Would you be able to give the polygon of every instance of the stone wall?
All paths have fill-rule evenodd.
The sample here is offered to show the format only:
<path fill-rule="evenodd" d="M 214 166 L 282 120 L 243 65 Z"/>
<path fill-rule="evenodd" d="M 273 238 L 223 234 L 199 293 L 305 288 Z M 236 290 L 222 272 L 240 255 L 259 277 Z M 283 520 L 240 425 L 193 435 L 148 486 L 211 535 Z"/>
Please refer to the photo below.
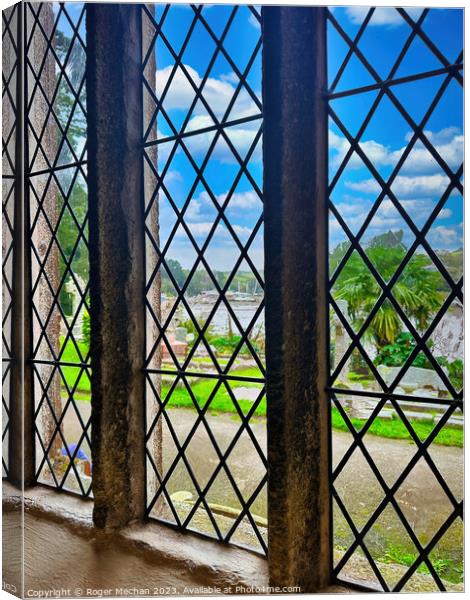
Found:
<path fill-rule="evenodd" d="M 434 344 L 433 349 L 434 356 L 445 356 L 450 362 L 458 359 L 463 360 L 464 351 L 463 307 L 460 302 L 454 301 L 445 315 L 436 328 L 431 337 Z"/>

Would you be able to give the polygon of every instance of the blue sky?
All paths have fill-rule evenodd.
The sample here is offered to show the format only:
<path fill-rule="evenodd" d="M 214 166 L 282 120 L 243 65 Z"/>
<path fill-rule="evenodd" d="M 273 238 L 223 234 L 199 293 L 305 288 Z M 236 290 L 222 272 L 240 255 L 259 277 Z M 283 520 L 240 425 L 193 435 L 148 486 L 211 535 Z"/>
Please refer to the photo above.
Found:
<path fill-rule="evenodd" d="M 224 47 L 232 59 L 234 66 L 220 51 L 212 65 L 202 93 L 218 121 L 225 117 L 229 121 L 261 114 L 245 85 L 237 92 L 240 79 L 236 71 L 243 74 L 258 43 L 261 33 L 259 23 L 248 7 L 240 7 L 224 40 Z M 224 202 L 240 170 L 240 166 L 225 139 L 219 135 L 204 171 L 204 177 L 207 187 L 200 181 L 192 192 L 191 199 L 185 218 L 199 246 L 203 245 L 218 213 L 216 205 Z M 230 198 L 225 213 L 241 243 L 245 244 L 262 213 L 262 203 L 253 182 L 262 190 L 262 141 L 260 138 L 247 165 L 252 181 L 244 174 L 240 177 Z M 217 47 L 202 23 L 198 22 L 181 60 L 187 72 L 198 88 Z M 180 130 L 196 95 L 183 69 L 178 68 L 163 102 L 163 106 L 176 129 Z M 182 147 L 178 148 L 169 165 L 164 181 L 169 193 L 178 207 L 182 207 L 195 182 L 196 174 Z M 225 270 L 232 268 L 240 253 L 225 224 L 220 223 L 205 255 L 211 268 Z M 186 6 L 172 5 L 163 26 L 163 32 L 176 51 L 179 51 L 194 18 L 194 11 Z M 226 134 L 243 161 L 259 131 L 261 123 L 259 119 L 226 128 Z M 171 74 L 175 63 L 163 40 L 159 39 L 156 46 L 157 66 L 157 96 L 160 97 Z M 181 225 L 167 255 L 177 259 L 188 269 L 196 260 L 196 254 Z M 221 35 L 233 9 L 231 6 L 205 6 L 202 13 L 208 24 L 217 36 Z M 216 135 L 213 131 L 186 138 L 185 144 L 199 167 Z M 165 245 L 176 218 L 163 191 L 160 191 L 160 226 L 161 244 Z M 184 130 L 195 131 L 213 125 L 214 121 L 201 101 L 198 101 Z M 253 94 L 261 101 L 261 47 L 248 73 L 247 80 Z M 263 231 L 261 227 L 249 252 L 254 263 L 261 269 L 263 262 Z M 158 164 L 160 173 L 165 167 L 174 142 L 158 144 Z M 173 134 L 165 118 L 160 113 L 157 123 L 157 136 L 160 140 Z M 164 6 L 157 6 L 156 17 L 161 18 Z M 227 110 L 235 95 L 235 100 L 228 115 Z M 240 265 L 240 270 L 247 270 L 247 263 Z M 215 195 L 211 200 L 209 190 Z"/>
<path fill-rule="evenodd" d="M 448 185 L 448 177 L 423 144 L 417 141 L 392 185 L 392 191 L 408 212 L 417 226 L 421 228 Z M 388 98 L 384 96 L 361 138 L 359 145 L 386 181 L 404 151 L 412 133 L 411 126 Z M 439 103 L 424 127 L 427 139 L 431 142 L 454 173 L 459 167 L 463 158 L 463 105 L 462 88 L 454 79 L 444 93 Z M 410 27 L 394 9 L 378 8 L 359 43 L 360 49 L 380 76 L 386 80 L 411 31 Z M 354 153 L 331 195 L 333 201 L 354 234 L 358 231 L 381 190 L 360 158 Z M 453 9 L 432 9 L 424 20 L 423 29 L 450 63 L 455 62 L 462 48 L 463 11 Z M 462 226 L 463 206 L 461 194 L 453 191 L 427 236 L 428 240 L 436 249 L 451 250 L 462 246 Z M 391 87 L 398 101 L 406 108 L 415 124 L 421 121 L 445 78 L 440 75 L 416 82 Z M 332 101 L 332 107 L 351 135 L 355 136 L 376 97 L 378 92 L 368 92 Z M 397 78 L 441 68 L 442 64 L 419 38 L 415 38 L 395 74 Z M 362 239 L 366 242 L 371 237 L 387 230 L 403 229 L 405 242 L 408 246 L 415 238 L 391 201 L 386 197 Z M 375 80 L 356 58 L 345 70 L 336 87 L 337 92 L 373 84 Z M 350 146 L 339 128 L 331 120 L 329 143 L 330 177 L 334 176 Z M 329 76 L 331 84 L 347 51 L 347 45 L 330 25 L 328 33 Z M 367 12 L 363 7 L 334 8 L 334 15 L 351 38 L 355 36 Z M 346 239 L 335 219 L 330 219 L 330 246 Z M 412 19 L 418 19 L 423 9 L 407 9 Z"/>
<path fill-rule="evenodd" d="M 447 177 L 423 144 L 417 141 L 391 189 L 421 228 L 448 184 Z M 384 98 L 361 138 L 361 146 L 383 177 L 387 178 L 406 147 L 413 129 L 388 99 Z M 381 77 L 386 78 L 412 29 L 394 9 L 378 8 L 359 45 Z M 463 157 L 463 109 L 461 87 L 453 81 L 425 127 L 427 138 L 433 143 L 453 171 L 457 169 Z M 357 232 L 380 191 L 371 174 L 357 155 L 353 156 L 331 195 L 333 200 L 353 232 Z M 449 61 L 454 62 L 462 47 L 462 11 L 432 9 L 425 20 L 423 27 Z M 433 246 L 440 249 L 454 249 L 462 246 L 462 198 L 454 191 L 427 236 Z M 243 71 L 260 34 L 259 26 L 248 9 L 241 7 L 224 45 L 239 68 Z M 219 54 L 202 92 L 219 119 L 235 91 L 238 78 L 226 60 Z M 226 213 L 244 242 L 261 212 L 261 205 L 249 181 L 243 177 Z M 397 99 L 404 104 L 415 123 L 421 120 L 443 80 L 443 75 L 393 88 Z M 225 197 L 237 172 L 237 163 L 221 139 L 216 147 L 206 170 L 208 182 L 216 196 Z M 200 22 L 193 41 L 183 56 L 183 61 L 196 84 L 203 77 L 215 46 Z M 202 243 L 216 216 L 216 210 L 203 186 L 199 184 L 192 198 L 186 220 L 196 232 L 196 240 Z M 373 92 L 336 100 L 332 106 L 351 134 L 355 135 L 377 94 Z M 166 178 L 167 187 L 180 207 L 187 195 L 196 175 L 180 149 L 170 165 Z M 175 126 L 180 127 L 194 95 L 184 73 L 179 69 L 164 104 Z M 405 244 L 411 244 L 413 236 L 391 201 L 386 198 L 365 234 L 364 241 L 384 231 L 403 229 Z M 414 40 L 395 76 L 399 77 L 439 68 L 443 65 L 418 38 Z M 179 49 L 194 15 L 188 7 L 173 6 L 163 29 L 168 38 Z M 208 254 L 212 266 L 223 269 L 230 267 L 238 254 L 225 229 L 220 228 Z M 355 58 L 345 70 L 336 88 L 340 91 L 374 83 L 372 77 Z M 349 147 L 348 141 L 332 121 L 330 127 L 330 175 L 335 173 Z M 346 43 L 329 26 L 328 37 L 329 77 L 331 82 L 347 51 Z M 355 36 L 367 12 L 363 7 L 334 8 L 334 14 L 350 36 Z M 226 130 L 243 157 L 257 130 L 258 121 Z M 157 46 L 157 93 L 161 93 L 174 62 L 160 40 Z M 196 256 L 181 230 L 171 247 L 171 254 L 188 268 Z M 216 33 L 220 34 L 230 13 L 230 7 L 204 7 L 203 14 Z M 255 114 L 259 111 L 246 91 L 242 91 L 229 118 Z M 201 161 L 213 135 L 205 134 L 193 137 L 187 148 Z M 187 127 L 192 129 L 213 124 L 203 106 L 198 103 Z M 162 240 L 165 241 L 175 219 L 162 196 L 161 213 Z M 261 95 L 261 58 L 259 54 L 248 77 L 252 90 Z M 261 144 L 249 164 L 250 171 L 261 188 L 262 181 Z M 251 257 L 261 268 L 263 259 L 261 234 L 252 246 Z M 335 221 L 330 221 L 330 243 L 333 247 L 345 238 Z M 164 167 L 171 144 L 160 146 L 159 169 Z M 158 118 L 158 136 L 171 135 L 164 119 Z M 422 9 L 408 9 L 411 18 L 418 19 Z"/>
<path fill-rule="evenodd" d="M 423 144 L 417 141 L 391 189 L 418 226 L 422 227 L 447 186 L 448 178 Z M 385 96 L 360 139 L 361 148 L 386 180 L 412 137 L 412 127 Z M 189 194 L 191 199 L 185 218 L 198 244 L 202 245 L 216 218 L 217 209 L 202 181 L 191 191 L 197 175 L 180 146 L 167 168 L 164 183 L 177 206 L 181 208 Z M 387 77 L 412 30 L 395 9 L 382 7 L 376 10 L 358 46 L 382 79 Z M 463 160 L 463 89 L 453 80 L 424 128 L 427 137 L 454 172 Z M 332 192 L 332 200 L 353 232 L 357 232 L 381 190 L 358 155 L 354 154 Z M 424 20 L 423 29 L 450 63 L 454 63 L 461 49 L 463 37 L 463 11 L 459 9 L 432 9 Z M 262 212 L 262 204 L 253 184 L 243 175 L 228 203 L 226 214 L 241 242 L 245 243 Z M 244 71 L 261 34 L 258 21 L 247 7 L 240 6 L 223 45 L 240 72 Z M 239 84 L 239 77 L 227 59 L 219 52 L 203 88 L 202 94 L 220 121 Z M 223 137 L 219 137 L 204 172 L 207 185 L 219 204 L 223 203 L 240 168 Z M 427 236 L 435 249 L 450 250 L 462 247 L 462 197 L 454 190 Z M 392 91 L 417 124 L 423 117 L 444 79 L 443 74 L 415 82 L 392 87 Z M 217 47 L 202 23 L 198 21 L 182 59 L 186 70 L 198 88 Z M 186 74 L 178 68 L 162 104 L 176 129 L 180 131 L 195 94 Z M 378 92 L 368 92 L 332 101 L 332 107 L 351 135 L 355 135 Z M 416 36 L 394 76 L 401 77 L 443 67 L 438 58 Z M 411 244 L 413 236 L 391 201 L 386 197 L 362 239 L 366 242 L 373 236 L 389 230 L 404 229 L 404 243 Z M 212 268 L 225 270 L 232 267 L 239 253 L 229 231 L 221 223 L 206 254 Z M 194 17 L 192 7 L 172 4 L 163 26 L 163 32 L 178 53 Z M 224 129 L 243 160 L 260 127 L 260 119 Z M 372 84 L 374 79 L 354 56 L 336 86 L 337 92 Z M 159 39 L 156 46 L 156 95 L 160 97 L 174 65 L 174 60 L 163 41 Z M 350 144 L 336 125 L 330 120 L 329 139 L 330 176 L 334 176 Z M 330 85 L 347 51 L 347 45 L 329 23 L 328 32 L 328 69 Z M 366 7 L 333 8 L 333 14 L 349 36 L 354 37 L 367 13 Z M 196 254 L 181 225 L 166 256 L 180 260 L 184 267 L 191 268 Z M 216 35 L 220 36 L 232 11 L 230 5 L 206 6 L 201 12 Z M 246 88 L 241 87 L 227 120 L 260 114 L 259 110 Z M 215 134 L 211 131 L 186 138 L 187 147 L 199 166 L 202 162 Z M 160 211 L 161 245 L 165 245 L 176 218 L 165 194 L 160 191 Z M 185 128 L 194 131 L 213 125 L 213 120 L 199 100 Z M 248 169 L 258 188 L 262 188 L 262 148 L 260 140 L 248 164 Z M 261 99 L 261 54 L 259 50 L 247 78 L 254 94 Z M 250 249 L 250 257 L 260 269 L 263 264 L 263 232 L 261 228 Z M 174 142 L 159 143 L 158 169 L 161 173 L 166 166 Z M 330 244 L 332 248 L 346 238 L 335 220 L 330 219 Z M 162 140 L 172 134 L 171 127 L 160 113 L 157 122 L 158 138 Z M 421 15 L 422 8 L 409 8 L 408 13 L 414 21 Z M 69 14 L 78 19 L 79 5 L 68 4 Z M 157 21 L 161 16 L 165 5 L 156 5 Z"/>

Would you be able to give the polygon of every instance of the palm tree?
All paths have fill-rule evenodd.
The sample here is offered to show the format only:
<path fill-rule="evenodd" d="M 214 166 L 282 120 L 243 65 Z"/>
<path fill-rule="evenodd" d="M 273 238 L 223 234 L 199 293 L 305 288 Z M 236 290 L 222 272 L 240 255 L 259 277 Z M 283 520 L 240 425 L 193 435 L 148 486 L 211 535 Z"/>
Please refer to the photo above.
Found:
<path fill-rule="evenodd" d="M 397 302 L 419 331 L 424 331 L 441 305 L 444 293 L 440 291 L 441 277 L 427 256 L 415 253 L 392 288 L 392 293 Z M 365 263 L 355 250 L 343 268 L 335 284 L 333 292 L 335 299 L 344 299 L 347 303 L 349 317 L 356 330 L 362 325 L 374 307 L 381 292 L 381 287 Z M 367 333 L 374 341 L 378 349 L 388 344 L 393 344 L 397 336 L 403 330 L 402 322 L 391 302 L 387 299 L 381 306 L 372 320 Z M 381 246 L 377 238 L 371 240 L 366 251 L 368 257 L 384 281 L 388 281 L 395 273 L 405 256 L 407 250 L 401 242 L 400 231 L 395 234 L 398 243 L 392 247 Z M 341 253 L 347 251 L 344 247 L 334 254 L 334 262 L 339 263 Z"/>

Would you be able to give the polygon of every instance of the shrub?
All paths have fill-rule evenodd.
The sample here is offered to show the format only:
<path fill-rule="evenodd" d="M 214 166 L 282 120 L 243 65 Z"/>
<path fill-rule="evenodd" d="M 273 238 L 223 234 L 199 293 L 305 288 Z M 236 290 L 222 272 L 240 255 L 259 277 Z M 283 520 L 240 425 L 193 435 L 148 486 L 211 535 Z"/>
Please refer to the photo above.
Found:
<path fill-rule="evenodd" d="M 193 339 L 188 342 L 188 346 L 192 347 L 196 341 L 200 338 L 195 324 L 192 319 L 186 319 L 188 320 L 178 322 L 178 326 L 186 329 L 188 334 L 193 334 Z M 204 339 L 211 345 L 214 336 L 213 331 L 213 326 L 209 325 L 204 334 Z M 204 320 L 198 320 L 199 329 L 202 329 L 204 326 Z"/>
<path fill-rule="evenodd" d="M 84 343 L 86 344 L 89 349 L 90 343 L 90 317 L 88 311 L 85 309 L 83 313 L 82 322 L 82 334 Z"/>
<path fill-rule="evenodd" d="M 379 364 L 391 367 L 399 367 L 403 365 L 408 357 L 415 347 L 416 343 L 412 335 L 408 332 L 402 332 L 396 336 L 395 344 L 390 344 L 383 346 L 374 361 L 374 364 L 378 365 Z M 419 353 L 413 361 L 412 366 L 427 369 L 432 369 L 432 366 L 424 354 Z"/>
<path fill-rule="evenodd" d="M 448 372 L 449 378 L 452 384 L 458 392 L 463 386 L 463 382 L 464 372 L 463 361 L 459 359 L 450 362 L 442 357 L 438 357 L 438 361 L 446 367 Z M 443 359 L 442 363 L 439 359 Z"/>
<path fill-rule="evenodd" d="M 212 338 L 211 343 L 216 349 L 217 352 L 222 354 L 231 353 L 236 349 L 240 342 L 241 336 L 233 334 L 231 338 L 222 336 Z M 253 340 L 249 340 L 255 352 L 259 353 L 261 349 L 258 343 Z M 251 354 L 250 350 L 246 344 L 243 345 L 240 351 L 241 354 Z"/>
<path fill-rule="evenodd" d="M 398 367 L 402 366 L 416 345 L 414 338 L 409 332 L 403 332 L 398 335 L 394 344 L 387 345 L 383 347 L 375 359 L 373 363 L 394 367 Z M 458 391 L 463 387 L 463 373 L 464 375 L 463 361 L 459 359 L 449 362 L 445 356 L 437 356 L 436 360 L 438 364 L 447 369 L 448 375 L 451 382 Z M 434 369 L 430 362 L 423 353 L 419 353 L 417 357 L 413 360 L 412 366 L 428 369 Z"/>
<path fill-rule="evenodd" d="M 413 338 L 410 333 L 401 332 L 396 338 L 395 343 L 386 345 L 381 349 L 374 361 L 375 364 L 381 364 L 386 366 L 395 367 L 402 366 L 413 349 L 415 345 Z"/>

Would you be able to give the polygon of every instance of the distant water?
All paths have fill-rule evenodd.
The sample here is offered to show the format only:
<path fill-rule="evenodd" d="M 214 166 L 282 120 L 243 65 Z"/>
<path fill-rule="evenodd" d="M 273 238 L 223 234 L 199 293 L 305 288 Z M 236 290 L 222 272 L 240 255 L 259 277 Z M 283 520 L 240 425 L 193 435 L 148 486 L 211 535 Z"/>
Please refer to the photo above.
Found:
<path fill-rule="evenodd" d="M 253 301 L 231 301 L 230 305 L 241 326 L 245 330 L 250 325 L 260 304 L 258 299 Z M 229 314 L 225 304 L 222 303 L 217 310 L 211 321 L 214 333 L 225 334 L 229 331 L 229 317 L 231 320 L 232 331 L 235 335 L 238 333 L 236 324 Z M 195 298 L 189 298 L 189 304 L 198 321 L 206 322 L 214 304 L 213 302 L 202 302 Z M 263 335 L 264 333 L 264 311 L 262 310 L 257 319 L 254 325 L 254 330 L 256 333 L 260 327 Z M 187 314 L 182 318 L 189 318 Z"/>

